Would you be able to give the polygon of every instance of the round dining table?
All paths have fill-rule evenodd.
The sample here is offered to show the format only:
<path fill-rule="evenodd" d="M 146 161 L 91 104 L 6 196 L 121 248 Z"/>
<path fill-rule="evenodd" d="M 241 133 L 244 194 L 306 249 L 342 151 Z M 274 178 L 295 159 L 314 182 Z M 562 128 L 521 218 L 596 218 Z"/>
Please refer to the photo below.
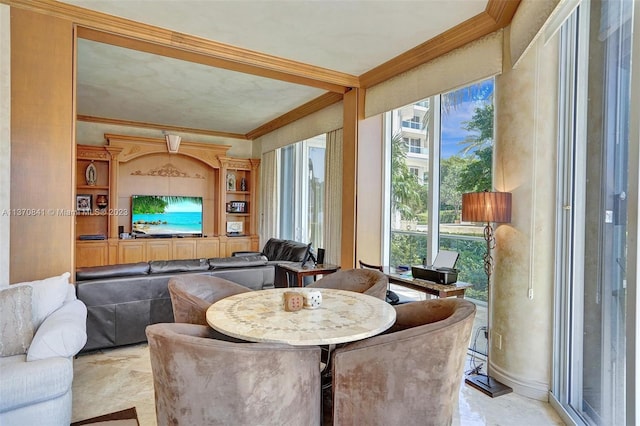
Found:
<path fill-rule="evenodd" d="M 322 304 L 313 310 L 305 308 L 297 311 L 284 311 L 284 292 L 304 292 L 306 289 L 278 288 L 243 293 L 225 298 L 211 305 L 207 310 L 206 317 L 208 324 L 214 329 L 229 336 L 253 342 L 283 343 L 302 346 L 313 345 L 331 345 L 356 341 L 379 334 L 393 325 L 396 315 L 395 309 L 385 301 L 365 294 L 342 290 L 314 288 L 322 293 Z"/>

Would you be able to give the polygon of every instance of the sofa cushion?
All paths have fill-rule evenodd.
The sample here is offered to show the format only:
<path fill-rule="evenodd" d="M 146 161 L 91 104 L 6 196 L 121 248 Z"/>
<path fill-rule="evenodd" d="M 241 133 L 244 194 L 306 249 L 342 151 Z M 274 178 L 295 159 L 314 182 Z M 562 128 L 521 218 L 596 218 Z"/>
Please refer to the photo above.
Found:
<path fill-rule="evenodd" d="M 273 238 L 268 240 L 263 249 L 263 254 L 271 261 L 275 260 L 290 261 L 302 261 L 307 251 L 308 244 L 298 242 L 289 240 L 284 240 Z"/>
<path fill-rule="evenodd" d="M 0 357 L 17 355 L 26 353 L 33 337 L 32 306 L 32 288 L 29 286 L 24 286 L 18 287 L 12 286 L 0 292 Z"/>
<path fill-rule="evenodd" d="M 220 258 L 212 258 L 208 259 L 209 264 L 211 269 L 239 268 L 246 267 L 263 266 L 267 264 L 268 260 L 266 256 L 260 255 L 254 255 L 250 256 L 240 256 Z"/>
<path fill-rule="evenodd" d="M 190 272 L 201 271 L 205 271 L 209 269 L 209 264 L 207 259 L 185 259 L 181 260 L 159 261 L 153 261 L 149 262 L 150 266 L 150 274 L 161 273 Z"/>
<path fill-rule="evenodd" d="M 62 275 L 34 281 L 15 284 L 12 286 L 29 286 L 33 288 L 32 299 L 32 316 L 34 329 L 37 329 L 46 317 L 62 306 L 67 296 L 69 288 L 69 281 L 70 273 L 65 271 Z"/>
<path fill-rule="evenodd" d="M 86 330 L 86 322 L 87 310 L 84 304 L 78 300 L 73 300 L 65 304 L 46 319 L 38 329 L 35 334 L 27 353 L 27 361 L 32 361 L 54 357 L 70 357 L 76 355 L 82 348 L 85 344 L 87 339 Z"/>
<path fill-rule="evenodd" d="M 71 358 L 56 357 L 36 362 L 26 362 L 26 355 L 16 355 L 16 356 L 0 358 L 0 371 L 2 371 L 2 384 L 0 388 L 0 413 L 9 410 L 49 400 L 66 394 L 71 388 L 73 377 L 73 364 Z"/>
<path fill-rule="evenodd" d="M 99 279 L 138 275 L 145 275 L 149 273 L 150 266 L 148 262 L 138 262 L 140 263 L 122 264 L 91 267 L 79 268 L 76 273 L 76 281 L 92 280 Z"/>

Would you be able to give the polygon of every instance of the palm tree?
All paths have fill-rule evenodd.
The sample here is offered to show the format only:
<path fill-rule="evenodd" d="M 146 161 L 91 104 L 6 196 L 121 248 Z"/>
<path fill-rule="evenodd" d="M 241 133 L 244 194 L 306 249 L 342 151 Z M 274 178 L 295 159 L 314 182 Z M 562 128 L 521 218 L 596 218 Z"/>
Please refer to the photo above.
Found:
<path fill-rule="evenodd" d="M 493 104 L 493 91 L 491 90 L 482 82 L 442 94 L 440 98 L 441 108 L 442 115 L 448 115 L 452 110 L 456 110 L 462 103 L 470 99 L 481 100 L 485 100 L 488 104 Z M 427 129 L 430 123 L 430 114 L 428 113 L 423 117 L 422 124 L 422 130 Z M 427 102 L 427 108 L 430 108 L 430 104 Z"/>
<path fill-rule="evenodd" d="M 464 129 L 470 132 L 479 132 L 479 134 L 470 134 L 462 141 L 458 143 L 465 146 L 461 153 L 466 154 L 473 150 L 477 150 L 491 146 L 493 142 L 493 129 L 494 107 L 493 103 L 488 103 L 480 107 L 476 107 L 473 115 L 470 121 L 462 122 L 465 125 Z"/>
<path fill-rule="evenodd" d="M 406 155 L 408 148 L 407 143 L 403 140 L 401 133 L 397 132 L 392 138 L 391 178 L 392 182 L 392 191 L 393 195 L 392 202 L 392 211 L 398 211 L 403 219 L 408 220 L 413 220 L 416 216 L 417 208 L 420 204 L 420 186 L 417 176 L 411 173 L 406 163 Z"/>

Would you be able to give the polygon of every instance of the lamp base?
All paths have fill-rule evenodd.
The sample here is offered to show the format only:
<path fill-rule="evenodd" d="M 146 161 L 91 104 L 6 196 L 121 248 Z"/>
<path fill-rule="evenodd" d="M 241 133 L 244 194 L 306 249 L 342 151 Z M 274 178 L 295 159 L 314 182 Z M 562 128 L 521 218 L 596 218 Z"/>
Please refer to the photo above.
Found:
<path fill-rule="evenodd" d="M 497 381 L 489 376 L 482 374 L 474 374 L 472 375 L 467 375 L 465 378 L 465 383 L 479 390 L 492 398 L 507 394 L 512 392 L 512 388 L 509 387 Z"/>

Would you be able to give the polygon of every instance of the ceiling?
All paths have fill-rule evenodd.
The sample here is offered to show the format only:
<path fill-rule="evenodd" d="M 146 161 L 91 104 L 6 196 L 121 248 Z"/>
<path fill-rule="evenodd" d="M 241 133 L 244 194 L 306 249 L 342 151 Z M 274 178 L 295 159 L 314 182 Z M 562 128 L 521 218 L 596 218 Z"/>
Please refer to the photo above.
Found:
<path fill-rule="evenodd" d="M 485 14 L 491 3 L 505 4 L 513 0 L 424 0 L 416 1 L 386 0 L 317 1 L 305 0 L 274 1 L 174 0 L 66 0 L 60 2 L 144 24 L 142 33 L 150 34 L 141 52 L 136 43 L 111 40 L 108 34 L 119 31 L 101 29 L 98 35 L 92 32 L 91 18 L 106 18 L 80 10 L 77 15 L 87 17 L 86 32 L 79 31 L 77 70 L 77 112 L 80 119 L 90 121 L 108 120 L 208 133 L 247 137 L 266 124 L 327 93 L 344 91 L 353 86 L 361 86 L 362 77 L 404 53 L 479 15 Z M 196 57 L 164 51 L 154 44 L 154 34 L 165 30 L 172 50 L 186 39 L 193 48 L 185 51 L 202 49 Z M 209 42 L 234 56 L 220 65 L 208 55 Z M 275 65 L 245 71 L 243 63 L 245 56 L 256 63 L 264 60 Z M 126 22 L 114 18 L 118 28 L 128 37 Z"/>

